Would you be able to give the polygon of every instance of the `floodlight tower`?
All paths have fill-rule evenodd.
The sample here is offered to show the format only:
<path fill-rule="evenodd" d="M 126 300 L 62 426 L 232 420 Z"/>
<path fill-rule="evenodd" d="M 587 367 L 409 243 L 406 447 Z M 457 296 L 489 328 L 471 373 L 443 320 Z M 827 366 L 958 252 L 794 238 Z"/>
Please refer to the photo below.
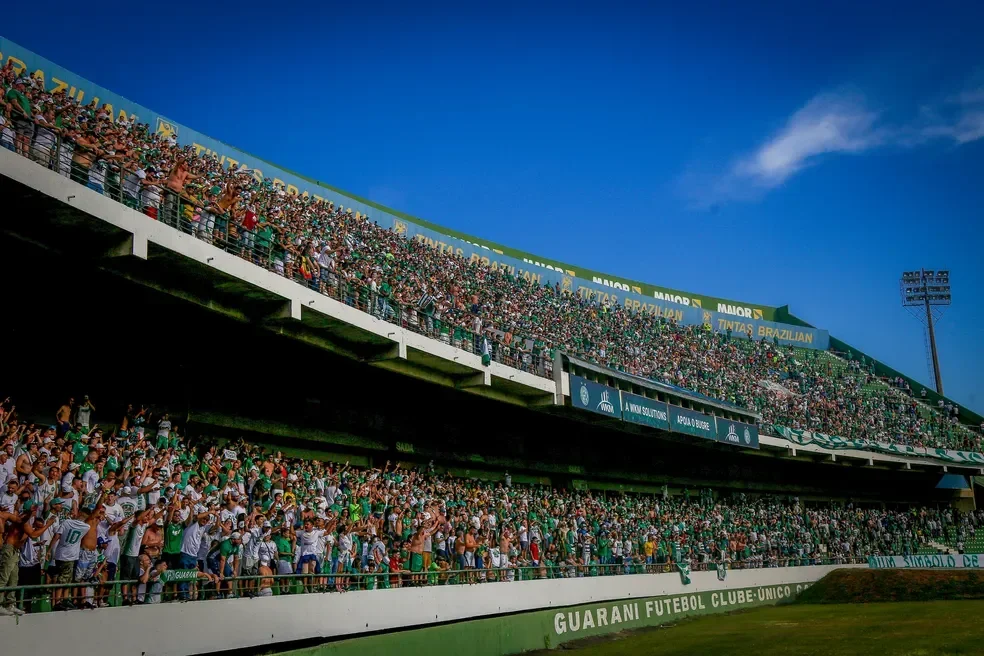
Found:
<path fill-rule="evenodd" d="M 931 360 L 937 393 L 942 396 L 944 392 L 942 383 L 935 337 L 934 325 L 942 316 L 945 310 L 951 303 L 951 290 L 948 270 L 928 270 L 923 269 L 916 271 L 904 271 L 899 283 L 903 306 L 914 316 L 924 324 L 928 333 Z"/>

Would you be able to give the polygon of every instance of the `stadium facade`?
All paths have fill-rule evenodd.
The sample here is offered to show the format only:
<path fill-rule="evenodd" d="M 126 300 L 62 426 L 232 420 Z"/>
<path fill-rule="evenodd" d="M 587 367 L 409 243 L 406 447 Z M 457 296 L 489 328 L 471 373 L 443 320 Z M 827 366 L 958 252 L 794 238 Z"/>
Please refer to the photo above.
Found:
<path fill-rule="evenodd" d="M 461 477 L 500 479 L 508 469 L 513 481 L 597 493 L 683 494 L 704 487 L 750 494 L 795 495 L 805 503 L 856 503 L 860 507 L 951 506 L 967 509 L 975 506 L 974 488 L 940 489 L 941 474 L 955 474 L 965 482 L 984 473 L 984 456 L 974 452 L 853 441 L 761 424 L 758 413 L 692 391 L 614 371 L 559 352 L 545 370 L 487 361 L 482 350 L 441 341 L 312 289 L 157 221 L 16 154 L 0 149 L 0 190 L 9 209 L 0 240 L 0 270 L 13 281 L 9 306 L 44 313 L 49 290 L 84 289 L 66 341 L 91 383 L 116 401 L 138 392 L 184 410 L 181 420 L 192 430 L 231 439 L 242 437 L 296 454 L 312 453 L 369 468 L 391 458 L 421 465 L 429 461 Z M 378 592 L 323 596 L 315 604 L 302 594 L 282 599 L 233 599 L 199 609 L 185 603 L 131 610 L 124 632 L 107 632 L 83 616 L 62 632 L 59 614 L 31 614 L 5 636 L 14 651 L 61 652 L 81 636 L 91 649 L 131 654 L 146 651 L 146 636 L 179 625 L 183 630 L 148 653 L 186 654 L 262 648 L 480 618 L 499 623 L 487 630 L 491 640 L 514 636 L 508 645 L 489 642 L 482 647 L 504 654 L 600 633 L 599 617 L 610 630 L 656 622 L 656 608 L 677 616 L 782 601 L 841 564 L 695 574 L 693 582 L 677 573 L 514 583 L 526 588 L 488 593 L 478 586 L 394 589 L 383 603 Z M 231 166 L 284 185 L 288 193 L 327 199 L 412 240 L 564 290 L 699 327 L 815 351 L 859 352 L 780 308 L 721 299 L 623 279 L 493 244 L 385 208 L 265 162 L 110 93 L 11 42 L 0 38 L 0 62 L 13 64 L 83 103 L 97 99 L 128 123 L 141 122 Z M 19 348 L 45 366 L 27 369 L 19 381 L 27 395 L 39 395 L 53 387 L 47 372 L 61 357 L 50 352 L 51 333 L 23 321 L 9 327 Z M 143 353 L 151 365 L 129 376 L 112 365 L 117 354 Z M 509 613 L 522 613 L 529 626 L 518 633 Z M 982 418 L 962 407 L 964 423 L 979 424 Z M 354 650 L 385 649 L 385 633 L 379 646 L 361 643 Z M 875 362 L 883 377 L 900 374 Z"/>

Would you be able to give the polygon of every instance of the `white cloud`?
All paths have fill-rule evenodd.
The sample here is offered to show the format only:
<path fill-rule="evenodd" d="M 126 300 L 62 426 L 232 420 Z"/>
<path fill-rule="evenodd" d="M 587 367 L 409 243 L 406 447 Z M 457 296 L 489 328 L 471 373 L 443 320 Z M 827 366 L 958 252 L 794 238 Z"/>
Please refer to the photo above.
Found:
<path fill-rule="evenodd" d="M 882 144 L 885 138 L 884 131 L 877 126 L 878 114 L 866 108 L 860 96 L 829 93 L 817 96 L 792 116 L 780 132 L 760 147 L 749 157 L 742 159 L 733 167 L 732 175 L 765 188 L 777 187 L 795 173 L 812 164 L 820 156 L 833 153 L 859 153 Z"/>
<path fill-rule="evenodd" d="M 789 118 L 782 129 L 750 153 L 737 159 L 723 174 L 697 177 L 691 171 L 680 177 L 679 185 L 698 208 L 712 207 L 726 201 L 752 200 L 781 185 L 797 173 L 819 162 L 822 157 L 840 154 L 860 154 L 879 148 L 912 148 L 940 141 L 961 145 L 984 139 L 984 87 L 965 89 L 942 104 L 923 106 L 916 118 L 899 126 L 884 123 L 881 113 L 870 109 L 861 94 L 834 92 L 817 95 Z"/>
<path fill-rule="evenodd" d="M 923 127 L 923 134 L 930 138 L 936 137 L 952 139 L 958 145 L 974 142 L 984 137 L 984 87 L 963 91 L 948 102 L 951 106 L 956 105 L 957 109 L 953 111 L 950 107 L 944 108 L 944 118 L 940 118 Z"/>

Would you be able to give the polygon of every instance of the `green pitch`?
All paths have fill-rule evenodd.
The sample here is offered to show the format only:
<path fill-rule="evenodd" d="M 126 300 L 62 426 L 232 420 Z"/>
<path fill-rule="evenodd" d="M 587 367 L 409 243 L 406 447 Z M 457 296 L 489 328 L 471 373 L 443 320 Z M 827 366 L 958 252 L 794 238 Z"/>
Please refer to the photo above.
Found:
<path fill-rule="evenodd" d="M 937 656 L 963 654 L 984 655 L 984 601 L 934 601 L 838 605 L 788 605 L 757 609 L 730 615 L 718 615 L 678 622 L 674 625 L 569 644 L 559 651 L 574 656 L 679 656 L 740 654 L 744 656 L 827 656 L 876 654 L 880 656 Z M 557 652 L 536 652 L 545 656 Z"/>

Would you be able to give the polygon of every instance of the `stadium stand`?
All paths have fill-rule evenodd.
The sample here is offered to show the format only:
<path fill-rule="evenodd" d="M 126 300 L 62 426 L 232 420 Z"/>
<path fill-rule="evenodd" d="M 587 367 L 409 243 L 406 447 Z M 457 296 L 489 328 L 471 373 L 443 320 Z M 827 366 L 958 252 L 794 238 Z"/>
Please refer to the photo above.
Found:
<path fill-rule="evenodd" d="M 874 364 L 826 352 L 743 339 L 612 305 L 518 277 L 405 238 L 325 201 L 292 195 L 269 179 L 257 180 L 250 171 L 225 169 L 218 160 L 138 123 L 133 124 L 94 102 L 84 106 L 61 91 L 48 92 L 37 79 L 17 73 L 9 59 L 0 73 L 4 100 L 0 145 L 179 230 L 378 317 L 496 361 L 550 378 L 554 352 L 558 350 L 628 373 L 665 382 L 761 412 L 765 431 L 773 424 L 849 438 L 918 446 L 981 451 L 981 435 L 958 422 L 959 409 L 929 406 L 874 374 Z"/>
<path fill-rule="evenodd" d="M 735 494 L 724 498 L 709 489 L 649 495 L 575 491 L 518 483 L 457 478 L 428 466 L 367 468 L 291 457 L 240 441 L 188 440 L 165 412 L 131 404 L 111 431 L 104 431 L 96 420 L 107 412 L 86 396 L 80 404 L 71 398 L 54 411 L 55 424 L 40 427 L 20 420 L 10 398 L 1 403 L 0 508 L 4 540 L 0 558 L 2 614 L 106 605 L 344 590 L 670 571 L 684 563 L 695 568 L 755 568 L 854 562 L 872 555 L 917 553 L 952 534 L 974 536 L 984 513 L 918 508 L 902 510 L 802 503 L 795 497 Z M 48 588 L 13 588 L 46 583 Z"/>

